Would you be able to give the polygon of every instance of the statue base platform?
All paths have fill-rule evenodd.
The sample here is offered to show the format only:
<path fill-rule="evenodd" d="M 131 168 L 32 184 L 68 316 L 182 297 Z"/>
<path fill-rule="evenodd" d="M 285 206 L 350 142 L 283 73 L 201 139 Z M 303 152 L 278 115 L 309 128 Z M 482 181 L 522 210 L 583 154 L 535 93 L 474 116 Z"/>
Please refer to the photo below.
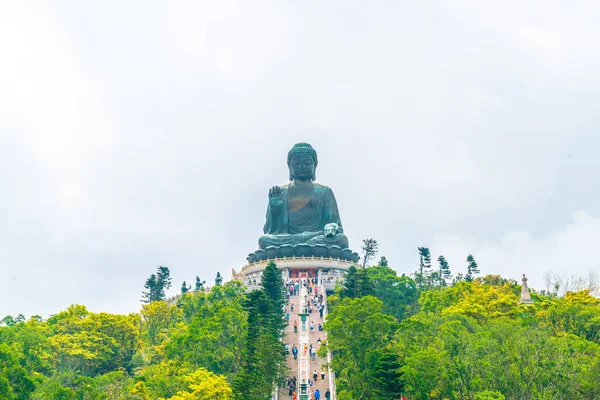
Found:
<path fill-rule="evenodd" d="M 303 278 L 310 279 L 316 278 L 324 284 L 325 289 L 329 291 L 333 290 L 336 282 L 344 277 L 345 273 L 352 265 L 357 265 L 353 261 L 336 258 L 322 257 L 286 257 L 257 261 L 243 266 L 240 272 L 232 271 L 232 279 L 242 281 L 247 287 L 249 291 L 260 288 L 260 280 L 263 272 L 269 262 L 273 261 L 282 272 L 283 280 L 286 281 L 290 279 L 294 280 Z"/>
<path fill-rule="evenodd" d="M 348 248 L 343 249 L 339 246 L 335 245 L 330 246 L 322 244 L 310 245 L 312 244 L 300 243 L 302 244 L 292 245 L 270 246 L 263 249 L 256 250 L 248 255 L 247 260 L 249 264 L 266 260 L 282 259 L 283 258 L 310 257 L 327 258 L 345 260 L 357 263 L 361 257 L 357 253 Z"/>

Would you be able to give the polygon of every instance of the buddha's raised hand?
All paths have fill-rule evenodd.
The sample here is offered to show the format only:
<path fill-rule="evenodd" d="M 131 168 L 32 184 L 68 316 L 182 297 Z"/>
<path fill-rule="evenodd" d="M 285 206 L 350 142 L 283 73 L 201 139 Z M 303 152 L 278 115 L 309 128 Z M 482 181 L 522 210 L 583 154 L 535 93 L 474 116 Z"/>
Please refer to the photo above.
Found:
<path fill-rule="evenodd" d="M 282 193 L 282 189 L 278 186 L 273 186 L 269 191 L 269 198 L 271 207 L 278 209 L 279 207 L 280 209 L 283 204 L 283 200 L 281 197 Z"/>

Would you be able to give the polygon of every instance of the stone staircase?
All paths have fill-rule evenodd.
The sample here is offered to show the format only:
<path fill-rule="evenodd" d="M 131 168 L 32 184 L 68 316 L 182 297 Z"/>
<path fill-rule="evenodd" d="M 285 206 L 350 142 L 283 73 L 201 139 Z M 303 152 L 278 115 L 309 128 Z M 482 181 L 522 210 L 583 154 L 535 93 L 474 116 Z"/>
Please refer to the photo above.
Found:
<path fill-rule="evenodd" d="M 283 342 L 289 344 L 290 350 L 286 360 L 289 371 L 289 377 L 295 376 L 298 382 L 297 395 L 298 400 L 313 399 L 313 394 L 318 388 L 321 394 L 321 400 L 325 400 L 325 392 L 329 389 L 331 393 L 330 399 L 335 399 L 335 383 L 329 369 L 325 367 L 330 359 L 317 356 L 312 360 L 308 352 L 304 353 L 304 346 L 309 347 L 312 343 L 318 350 L 319 346 L 318 341 L 325 342 L 327 338 L 326 331 L 318 331 L 317 325 L 325 323 L 327 312 L 327 303 L 326 294 L 323 285 L 316 285 L 318 292 L 323 294 L 324 298 L 325 308 L 322 319 L 317 310 L 303 316 L 306 322 L 302 323 L 303 315 L 298 312 L 304 309 L 305 297 L 308 291 L 306 287 L 301 286 L 299 295 L 291 297 L 285 311 L 290 313 L 289 324 L 285 327 Z M 273 397 L 278 400 L 291 400 L 288 387 L 281 387 Z M 312 381 L 314 369 L 318 375 L 312 386 L 308 386 L 308 396 L 301 394 L 301 383 Z M 293 343 L 299 348 L 298 360 L 294 360 L 291 350 Z M 298 332 L 294 333 L 294 321 L 298 321 Z M 310 327 L 311 320 L 314 324 L 315 329 L 311 332 Z M 322 379 L 321 371 L 325 371 L 325 380 Z M 294 310 L 290 311 L 293 303 Z"/>

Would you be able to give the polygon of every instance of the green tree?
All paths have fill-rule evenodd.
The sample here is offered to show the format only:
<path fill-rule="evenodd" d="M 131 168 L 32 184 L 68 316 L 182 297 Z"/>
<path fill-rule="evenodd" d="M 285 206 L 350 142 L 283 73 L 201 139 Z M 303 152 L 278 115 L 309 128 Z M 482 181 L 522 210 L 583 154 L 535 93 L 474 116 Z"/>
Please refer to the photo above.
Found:
<path fill-rule="evenodd" d="M 443 255 L 440 255 L 438 258 L 439 268 L 440 286 L 446 286 L 448 280 L 452 279 L 452 275 L 449 264 Z"/>
<path fill-rule="evenodd" d="M 388 267 L 388 262 L 385 256 L 382 256 L 380 259 L 379 263 L 378 261 L 378 266 L 383 267 Z"/>
<path fill-rule="evenodd" d="M 237 398 L 242 398 L 250 400 L 259 400 L 268 399 L 276 384 L 286 371 L 285 360 L 285 353 L 281 339 L 282 329 L 284 325 L 283 320 L 284 288 L 280 270 L 276 266 L 274 262 L 270 262 L 263 272 L 261 279 L 261 290 L 254 290 L 248 294 L 244 306 L 248 316 L 248 327 L 240 370 L 233 380 L 232 386 Z"/>
<path fill-rule="evenodd" d="M 239 366 L 243 361 L 242 357 L 247 329 L 247 322 L 243 307 L 243 290 L 238 282 L 229 282 L 222 286 L 216 286 L 207 292 L 196 292 L 181 299 L 178 304 L 178 308 L 186 315 L 189 323 L 178 325 L 165 344 L 165 350 L 168 358 L 187 363 L 195 368 L 203 367 L 214 373 L 226 375 L 230 380 L 239 370 Z"/>
<path fill-rule="evenodd" d="M 222 284 L 223 280 L 223 279 L 221 275 L 218 271 L 215 280 L 215 286 L 220 286 Z"/>
<path fill-rule="evenodd" d="M 492 391 L 488 391 L 486 390 L 475 394 L 475 400 L 505 400 L 505 397 L 500 392 Z"/>
<path fill-rule="evenodd" d="M 332 367 L 336 374 L 336 380 L 340 398 L 347 397 L 369 399 L 377 399 L 377 384 L 373 378 L 375 366 L 382 356 L 383 351 L 388 343 L 394 330 L 395 323 L 393 317 L 386 315 L 382 313 L 383 303 L 372 295 L 353 299 L 344 299 L 335 307 L 329 315 L 325 327 L 328 333 L 328 347 L 332 352 Z"/>
<path fill-rule="evenodd" d="M 186 382 L 186 377 L 193 372 L 193 368 L 188 364 L 170 360 L 166 360 L 146 367 L 136 372 L 136 379 L 142 381 L 144 385 L 136 386 L 133 390 L 139 394 L 146 393 L 151 399 L 168 398 L 175 396 L 179 392 L 185 392 L 188 388 L 188 382 Z"/>
<path fill-rule="evenodd" d="M 35 387 L 34 379 L 22 365 L 23 357 L 19 352 L 14 350 L 4 343 L 0 343 L 0 392 L 1 398 L 9 400 L 25 399 L 29 398 L 29 395 L 34 391 Z"/>
<path fill-rule="evenodd" d="M 282 274 L 273 261 L 270 261 L 265 268 L 262 274 L 260 285 L 265 292 L 272 305 L 272 313 L 275 319 L 273 327 L 280 328 L 280 319 L 285 301 L 285 295 Z"/>
<path fill-rule="evenodd" d="M 202 367 L 184 377 L 184 381 L 188 384 L 188 391 L 181 391 L 176 395 L 167 400 L 233 400 L 233 392 L 225 377 L 211 373 Z"/>
<path fill-rule="evenodd" d="M 375 257 L 378 252 L 378 242 L 374 239 L 364 239 L 362 247 L 363 255 L 363 263 L 362 267 L 364 268 L 368 265 L 369 261 Z"/>
<path fill-rule="evenodd" d="M 543 318 L 554 330 L 558 334 L 563 332 L 573 334 L 592 342 L 600 344 L 600 299 L 591 296 L 589 290 L 577 292 L 567 292 L 564 298 L 557 299 L 548 305 L 547 309 L 539 311 L 539 316 Z"/>
<path fill-rule="evenodd" d="M 351 265 L 348 270 L 345 276 L 340 297 L 343 298 L 355 298 L 369 295 L 373 295 L 373 285 L 369 277 L 369 268 L 357 269 L 355 266 Z"/>
<path fill-rule="evenodd" d="M 431 256 L 429 248 L 423 247 L 418 247 L 418 249 L 420 260 L 419 265 L 419 269 L 417 273 L 415 273 L 415 281 L 419 290 L 424 289 L 425 285 L 429 278 L 431 271 Z"/>
<path fill-rule="evenodd" d="M 398 400 L 405 390 L 405 386 L 401 370 L 402 364 L 399 355 L 392 351 L 386 349 L 386 351 L 382 353 L 373 369 L 373 378 L 375 385 L 374 389 L 378 399 L 393 400 Z"/>
<path fill-rule="evenodd" d="M 146 290 L 142 292 L 142 303 L 149 303 L 153 301 L 160 301 L 166 299 L 166 292 L 171 286 L 170 270 L 167 267 L 159 266 L 156 274 L 152 274 L 146 281 L 144 287 Z"/>
<path fill-rule="evenodd" d="M 152 274 L 146 281 L 144 288 L 147 290 L 142 292 L 142 303 L 149 303 L 153 301 L 157 301 L 160 300 L 160 295 L 159 288 L 156 275 Z"/>
<path fill-rule="evenodd" d="M 133 315 L 128 316 L 102 313 L 90 313 L 82 306 L 74 306 L 52 317 L 47 321 L 52 333 L 48 340 L 53 356 L 54 368 L 60 372 L 78 372 L 82 374 L 91 376 L 104 373 L 119 368 L 131 369 L 130 362 L 139 345 L 139 316 Z"/>
<path fill-rule="evenodd" d="M 412 314 L 417 306 L 418 295 L 415 282 L 411 278 L 404 276 L 397 276 L 396 271 L 388 267 L 375 266 L 364 269 L 367 273 L 372 289 L 371 294 L 375 296 L 383 302 L 383 313 L 393 316 L 400 320 Z"/>
<path fill-rule="evenodd" d="M 268 296 L 265 290 L 256 290 L 249 293 L 245 304 L 245 308 L 248 314 L 248 328 L 240 371 L 233 380 L 232 387 L 236 397 L 251 400 L 261 400 L 268 399 L 277 381 L 285 369 L 284 363 L 285 359 L 283 345 L 280 339 L 280 330 L 273 327 L 273 302 Z"/>
<path fill-rule="evenodd" d="M 355 288 L 356 288 L 357 273 L 358 269 L 353 265 L 351 265 L 345 275 L 344 280 L 342 284 L 340 296 L 342 298 L 355 298 L 356 296 Z"/>
<path fill-rule="evenodd" d="M 468 255 L 467 260 L 467 274 L 465 275 L 465 279 L 468 283 L 469 282 L 473 281 L 474 275 L 480 272 L 477 264 L 473 256 L 474 255 Z"/>
<path fill-rule="evenodd" d="M 142 317 L 141 330 L 144 338 L 148 344 L 155 346 L 165 341 L 169 338 L 171 332 L 182 319 L 182 311 L 176 306 L 171 306 L 167 303 L 163 301 L 156 301 L 142 306 L 141 317 Z"/>
<path fill-rule="evenodd" d="M 157 283 L 159 290 L 160 300 L 164 300 L 166 297 L 166 292 L 171 286 L 171 281 L 170 272 L 167 267 L 159 266 L 156 276 L 157 278 Z"/>

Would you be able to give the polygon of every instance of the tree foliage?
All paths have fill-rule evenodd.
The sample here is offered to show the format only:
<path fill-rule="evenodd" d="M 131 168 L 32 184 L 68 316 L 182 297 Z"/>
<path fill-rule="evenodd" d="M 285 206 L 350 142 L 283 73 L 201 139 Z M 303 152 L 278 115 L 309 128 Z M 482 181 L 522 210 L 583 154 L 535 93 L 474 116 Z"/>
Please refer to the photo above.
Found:
<path fill-rule="evenodd" d="M 235 397 L 251 400 L 261 400 L 269 398 L 276 384 L 285 372 L 285 352 L 281 338 L 284 325 L 283 321 L 284 289 L 281 271 L 277 267 L 275 263 L 271 261 L 266 267 L 262 274 L 260 290 L 255 290 L 249 293 L 244 303 L 244 307 L 248 315 L 248 329 L 246 335 L 239 372 L 234 379 L 232 384 Z"/>
<path fill-rule="evenodd" d="M 532 293 L 533 305 L 519 305 L 520 286 L 513 280 L 497 276 L 473 277 L 479 271 L 474 259 L 469 259 L 470 281 L 462 280 L 448 286 L 424 286 L 420 292 L 419 307 L 406 308 L 404 313 L 395 313 L 395 302 L 406 304 L 402 297 L 411 291 L 410 285 L 396 292 L 394 280 L 403 278 L 381 267 L 366 268 L 376 297 L 342 296 L 355 286 L 356 272 L 349 274 L 340 291 L 342 299 L 332 310 L 325 325 L 328 332 L 328 348 L 333 354 L 332 366 L 337 376 L 338 398 L 377 399 L 397 398 L 400 394 L 411 399 L 436 400 L 451 399 L 485 400 L 516 399 L 532 400 L 557 398 L 582 399 L 600 398 L 600 384 L 597 379 L 600 369 L 600 301 L 587 291 L 568 293 L 562 298 Z M 424 272 L 428 263 L 427 251 L 420 250 Z"/>
<path fill-rule="evenodd" d="M 467 274 L 465 275 L 465 279 L 468 283 L 469 282 L 473 281 L 474 277 L 474 275 L 480 272 L 479 268 L 477 263 L 472 255 L 468 255 L 467 258 Z"/>
<path fill-rule="evenodd" d="M 159 266 L 156 274 L 152 274 L 146 281 L 144 287 L 146 290 L 142 292 L 142 303 L 149 303 L 153 301 L 160 301 L 166 299 L 166 291 L 171 287 L 172 281 L 168 267 Z"/>
<path fill-rule="evenodd" d="M 231 383 L 236 379 L 244 360 L 249 314 L 244 308 L 246 296 L 244 289 L 239 282 L 229 282 L 206 291 L 185 293 L 174 306 L 162 301 L 153 301 L 143 305 L 140 314 L 122 315 L 91 312 L 81 305 L 73 305 L 46 320 L 36 316 L 27 321 L 23 316 L 6 318 L 0 329 L 0 399 L 72 400 L 209 399 L 233 400 Z M 256 354 L 281 357 L 281 342 L 272 335 L 273 340 L 267 341 L 265 335 L 259 335 Z M 168 273 L 164 270 L 154 275 L 167 282 Z M 261 374 L 272 360 L 263 357 Z M 270 321 L 275 321 L 274 315 L 269 315 Z"/>
<path fill-rule="evenodd" d="M 373 239 L 364 239 L 362 247 L 363 255 L 363 262 L 362 267 L 365 268 L 371 260 L 375 257 L 378 252 L 378 244 L 377 240 Z"/>
<path fill-rule="evenodd" d="M 393 317 L 382 313 L 383 302 L 372 296 L 367 296 L 353 299 L 347 298 L 341 301 L 328 316 L 325 328 L 328 333 L 328 347 L 332 352 L 332 366 L 336 372 L 338 386 L 341 390 L 338 397 L 347 396 L 351 398 L 376 399 L 376 385 L 381 385 L 381 381 L 375 381 L 376 377 L 382 379 L 381 374 L 374 372 L 381 370 L 375 368 L 393 332 L 395 323 Z"/>

